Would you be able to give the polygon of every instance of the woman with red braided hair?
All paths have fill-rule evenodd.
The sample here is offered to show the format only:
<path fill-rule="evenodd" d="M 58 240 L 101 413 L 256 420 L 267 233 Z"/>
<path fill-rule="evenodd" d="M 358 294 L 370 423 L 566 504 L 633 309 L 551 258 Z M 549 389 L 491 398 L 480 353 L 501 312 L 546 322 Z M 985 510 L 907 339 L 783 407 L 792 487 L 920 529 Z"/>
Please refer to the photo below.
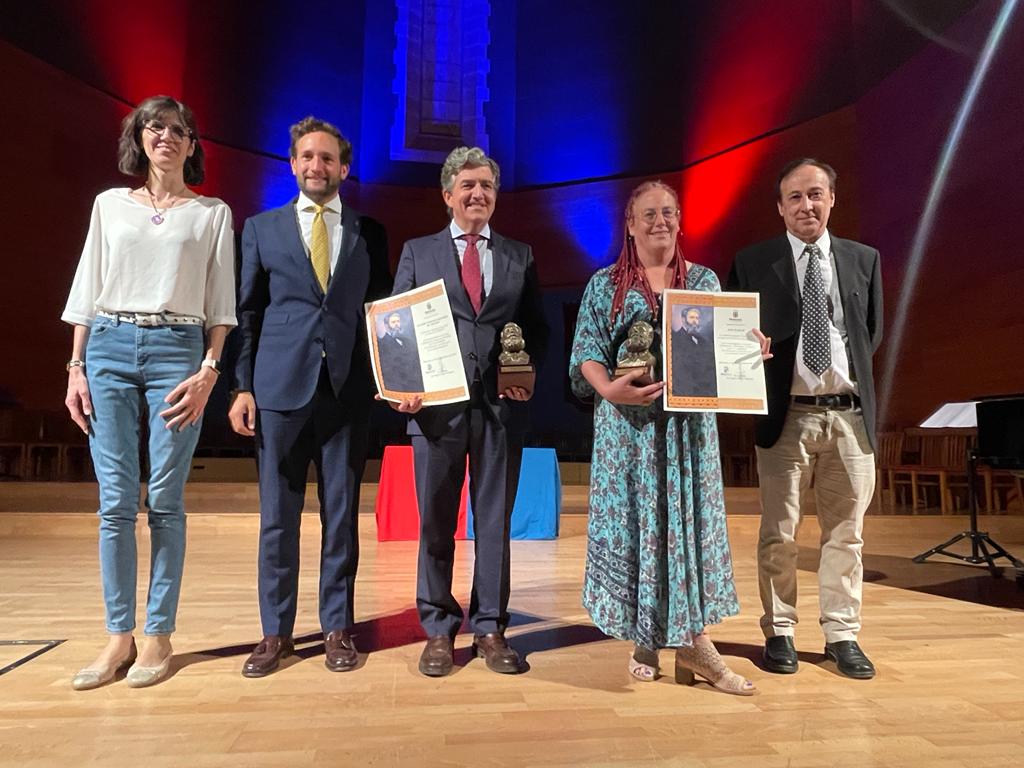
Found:
<path fill-rule="evenodd" d="M 685 261 L 679 245 L 679 206 L 677 194 L 661 181 L 648 181 L 635 188 L 625 208 L 625 237 L 616 264 L 598 271 L 588 283 L 578 317 L 570 363 L 570 377 L 574 392 L 581 397 L 594 397 L 594 439 L 591 474 L 588 544 L 583 602 L 597 627 L 608 635 L 635 643 L 628 667 L 634 678 L 650 682 L 658 676 L 658 650 L 675 647 L 676 682 L 692 683 L 696 673 L 722 691 L 743 696 L 755 693 L 754 684 L 728 669 L 708 636 L 706 627 L 738 612 L 725 514 L 716 420 L 714 413 L 665 412 L 661 405 L 663 382 L 639 384 L 642 368 L 615 379 L 611 376 L 632 323 L 644 319 L 658 333 L 662 291 L 669 288 L 720 292 L 719 280 L 712 270 Z M 661 347 L 656 337 L 652 353 Z"/>

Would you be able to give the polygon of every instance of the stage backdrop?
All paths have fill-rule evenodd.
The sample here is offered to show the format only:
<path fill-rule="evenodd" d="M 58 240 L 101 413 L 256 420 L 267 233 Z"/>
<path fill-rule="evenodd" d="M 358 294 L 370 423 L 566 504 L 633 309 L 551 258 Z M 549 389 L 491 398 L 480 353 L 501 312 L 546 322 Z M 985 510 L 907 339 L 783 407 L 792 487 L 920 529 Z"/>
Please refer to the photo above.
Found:
<path fill-rule="evenodd" d="M 597 0 L 545 3 L 540 0 L 348 2 L 315 0 L 283 14 L 278 3 L 180 1 L 169 9 L 98 0 L 89 4 L 44 0 L 0 9 L 0 94 L 6 115 L 0 126 L 6 182 L 0 190 L 6 266 L 0 305 L 0 405 L 34 409 L 60 408 L 71 331 L 58 320 L 81 248 L 93 195 L 109 186 L 129 183 L 116 172 L 114 154 L 119 121 L 141 98 L 160 91 L 177 95 L 196 109 L 209 159 L 208 180 L 201 191 L 229 202 L 239 231 L 245 216 L 287 201 L 295 189 L 286 160 L 289 124 L 311 112 L 337 123 L 357 146 L 352 178 L 342 190 L 350 204 L 385 223 L 394 262 L 404 239 L 444 227 L 436 159 L 444 135 L 471 135 L 503 164 L 503 183 L 494 227 L 534 245 L 556 341 L 542 373 L 533 419 L 553 434 L 586 434 L 587 413 L 567 403 L 564 379 L 572 310 L 590 273 L 611 261 L 622 243 L 622 207 L 630 189 L 643 178 L 660 177 L 680 190 L 686 255 L 725 274 L 738 247 L 782 233 L 773 184 L 778 167 L 795 155 L 815 155 L 835 165 L 840 176 L 832 230 L 882 250 L 888 329 L 878 360 L 886 428 L 913 425 L 942 402 L 983 394 L 1024 390 L 1024 369 L 1016 352 L 1024 332 L 1024 261 L 1018 253 L 1013 225 L 1024 207 L 1024 191 L 1012 173 L 1024 152 L 1024 24 L 1016 13 L 999 26 L 1000 0 L 893 3 L 864 0 L 634 4 Z M 1003 31 L 936 191 L 933 228 L 918 231 L 947 140 L 992 31 Z M 211 407 L 208 434 L 223 428 L 223 415 Z"/>

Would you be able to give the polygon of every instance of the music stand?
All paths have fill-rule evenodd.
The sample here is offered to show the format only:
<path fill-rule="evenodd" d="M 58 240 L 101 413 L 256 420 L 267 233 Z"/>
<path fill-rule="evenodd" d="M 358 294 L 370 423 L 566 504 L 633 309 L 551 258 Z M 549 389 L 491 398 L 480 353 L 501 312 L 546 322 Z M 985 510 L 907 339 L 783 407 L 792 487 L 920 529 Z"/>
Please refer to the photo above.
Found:
<path fill-rule="evenodd" d="M 942 555 L 974 565 L 985 564 L 993 576 L 999 577 L 1001 573 L 995 561 L 1000 558 L 1006 558 L 1015 568 L 1018 585 L 1024 585 L 1024 562 L 1016 558 L 990 537 L 988 533 L 978 530 L 977 511 L 977 464 L 982 463 L 991 466 L 997 466 L 1006 460 L 1000 456 L 979 456 L 977 450 L 968 450 L 967 455 L 967 475 L 970 528 L 959 533 L 947 541 L 912 558 L 914 563 L 923 563 L 933 555 Z M 976 412 L 973 424 L 965 423 L 964 419 L 967 415 L 964 405 L 975 405 L 975 403 L 946 404 L 921 425 L 924 426 L 944 426 L 935 422 L 941 420 L 940 413 L 947 418 L 954 413 L 958 422 L 956 426 L 979 426 Z M 950 551 L 949 547 L 966 538 L 971 544 L 971 555 L 964 555 Z"/>
<path fill-rule="evenodd" d="M 975 565 L 986 564 L 993 576 L 1001 576 L 995 561 L 1000 558 L 1006 558 L 1016 568 L 1018 581 L 1024 580 L 1024 562 L 1016 558 L 990 537 L 988 533 L 978 530 L 977 516 L 976 467 L 978 462 L 988 463 L 989 457 L 979 457 L 974 450 L 968 452 L 967 468 L 970 528 L 959 533 L 947 541 L 914 557 L 912 562 L 921 563 L 933 555 L 942 555 Z M 971 555 L 964 555 L 948 550 L 951 546 L 963 539 L 969 539 L 971 546 Z"/>

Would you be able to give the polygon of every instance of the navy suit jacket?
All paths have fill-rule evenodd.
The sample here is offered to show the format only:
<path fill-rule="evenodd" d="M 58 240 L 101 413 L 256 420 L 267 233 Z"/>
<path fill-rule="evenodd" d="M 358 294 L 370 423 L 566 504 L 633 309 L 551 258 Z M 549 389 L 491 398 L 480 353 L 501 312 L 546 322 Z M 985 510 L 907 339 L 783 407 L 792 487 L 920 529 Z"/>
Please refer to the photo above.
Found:
<path fill-rule="evenodd" d="M 491 410 L 503 424 L 508 424 L 511 413 L 523 405 L 499 398 L 497 390 L 497 358 L 501 351 L 499 335 L 506 322 L 515 322 L 521 326 L 531 362 L 537 364 L 545 358 L 550 330 L 544 315 L 536 268 L 530 246 L 501 236 L 492 230 L 493 282 L 477 316 L 462 285 L 458 256 L 448 227 L 436 234 L 411 240 L 405 243 L 396 273 L 393 293 L 399 293 L 443 278 L 450 302 L 467 380 L 470 385 L 478 376 L 482 381 L 484 397 Z M 464 413 L 465 403 L 426 407 L 410 418 L 408 433 L 437 437 L 444 433 L 453 421 Z M 516 419 L 520 427 L 524 419 Z"/>
<path fill-rule="evenodd" d="M 801 321 L 801 294 L 789 239 L 783 236 L 748 247 L 736 255 L 727 283 L 727 290 L 758 292 L 761 298 L 761 331 L 771 338 L 774 357 L 765 362 L 768 414 L 757 418 L 756 443 L 762 447 L 772 447 L 781 433 L 789 406 Z M 882 291 L 879 254 L 877 250 L 854 241 L 831 236 L 840 295 L 848 337 L 848 347 L 857 381 L 865 425 L 871 445 L 875 446 L 876 402 L 873 377 L 872 357 L 882 340 Z"/>
<path fill-rule="evenodd" d="M 371 388 L 363 303 L 388 296 L 391 284 L 384 228 L 345 205 L 342 209 L 342 240 L 337 263 L 325 295 L 318 283 L 300 233 L 293 200 L 286 205 L 249 218 L 243 226 L 239 310 L 240 351 L 236 369 L 236 389 L 253 392 L 258 408 L 283 411 L 301 408 L 312 399 L 325 359 L 335 395 L 370 396 Z"/>

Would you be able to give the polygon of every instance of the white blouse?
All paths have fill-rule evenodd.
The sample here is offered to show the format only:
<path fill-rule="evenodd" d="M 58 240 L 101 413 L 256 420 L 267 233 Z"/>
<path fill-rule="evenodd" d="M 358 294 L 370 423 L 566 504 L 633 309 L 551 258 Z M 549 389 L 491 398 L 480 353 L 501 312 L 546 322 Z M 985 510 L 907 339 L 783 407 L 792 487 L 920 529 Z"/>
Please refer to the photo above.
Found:
<path fill-rule="evenodd" d="M 231 209 L 220 199 L 202 196 L 163 211 L 164 222 L 158 225 L 152 222 L 153 208 L 133 199 L 128 188 L 114 188 L 101 193 L 94 202 L 89 229 L 62 320 L 76 325 L 91 325 L 97 311 L 154 314 L 164 312 L 194 316 L 203 319 L 205 329 L 218 325 L 235 326 L 234 242 Z"/>

